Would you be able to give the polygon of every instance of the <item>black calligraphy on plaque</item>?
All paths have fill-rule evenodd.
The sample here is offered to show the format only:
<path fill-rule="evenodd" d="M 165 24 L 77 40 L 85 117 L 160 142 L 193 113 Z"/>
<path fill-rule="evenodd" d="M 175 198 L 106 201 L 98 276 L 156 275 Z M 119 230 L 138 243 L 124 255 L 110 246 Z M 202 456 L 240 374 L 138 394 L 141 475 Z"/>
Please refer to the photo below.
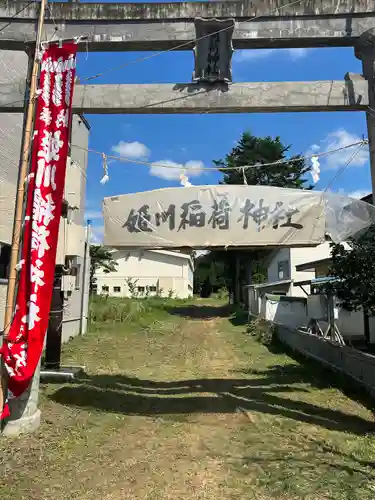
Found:
<path fill-rule="evenodd" d="M 168 210 L 159 212 L 156 212 L 155 217 L 156 226 L 160 226 L 161 224 L 162 223 L 169 222 L 169 230 L 171 230 L 175 229 L 175 217 L 176 207 L 174 204 L 170 204 Z"/>
<path fill-rule="evenodd" d="M 182 211 L 181 215 L 181 219 L 178 231 L 182 229 L 186 229 L 186 227 L 204 227 L 206 220 L 206 214 L 201 204 L 198 200 L 194 200 L 189 202 L 185 203 L 181 206 Z"/>
<path fill-rule="evenodd" d="M 217 228 L 225 230 L 229 229 L 229 217 L 231 208 L 226 197 L 222 197 L 219 201 L 215 200 L 211 210 L 213 210 L 210 218 L 208 222 L 210 224 L 212 224 L 213 229 Z"/>
<path fill-rule="evenodd" d="M 289 208 L 291 209 L 282 210 L 281 212 L 274 216 L 272 223 L 272 225 L 273 229 L 277 229 L 279 227 L 291 227 L 297 229 L 302 229 L 303 225 L 299 223 L 292 222 L 292 218 L 294 214 L 295 215 L 299 213 L 299 210 L 294 208 L 295 209 Z M 281 224 L 279 223 L 282 222 Z"/>
<path fill-rule="evenodd" d="M 257 225 L 259 229 L 263 229 L 267 225 L 267 221 L 269 221 L 269 225 L 276 229 L 279 227 L 292 227 L 296 229 L 302 229 L 303 225 L 292 221 L 292 217 L 300 211 L 294 208 L 287 208 L 280 210 L 283 206 L 283 202 L 277 201 L 272 209 L 267 205 L 264 204 L 264 199 L 260 199 L 258 206 L 249 199 L 246 199 L 244 206 L 240 209 L 241 215 L 237 222 L 243 222 L 243 228 L 248 229 L 250 219 Z"/>
<path fill-rule="evenodd" d="M 238 220 L 238 222 L 243 221 L 243 229 L 248 229 L 250 218 L 258 227 L 269 218 L 268 217 L 280 208 L 284 204 L 281 202 L 276 202 L 274 209 L 270 211 L 270 207 L 268 205 L 264 205 L 264 199 L 260 199 L 258 207 L 249 199 L 246 199 L 244 206 L 239 210 L 242 214 Z"/>
<path fill-rule="evenodd" d="M 220 33 L 213 33 L 209 38 L 209 44 L 206 74 L 209 80 L 214 81 L 218 80 L 220 75 L 219 67 L 220 57 L 219 47 L 220 43 Z"/>
<path fill-rule="evenodd" d="M 127 228 L 129 232 L 133 233 L 134 232 L 152 232 L 152 228 L 150 226 L 151 219 L 151 215 L 149 212 L 149 205 L 144 205 L 137 211 L 132 208 L 127 219 L 127 220 L 123 226 Z"/>

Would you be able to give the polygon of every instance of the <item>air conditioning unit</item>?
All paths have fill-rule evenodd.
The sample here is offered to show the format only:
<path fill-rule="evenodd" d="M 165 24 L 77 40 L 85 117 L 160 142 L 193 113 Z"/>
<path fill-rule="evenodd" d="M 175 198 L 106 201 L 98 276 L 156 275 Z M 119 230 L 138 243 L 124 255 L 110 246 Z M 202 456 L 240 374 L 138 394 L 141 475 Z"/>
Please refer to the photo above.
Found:
<path fill-rule="evenodd" d="M 72 291 L 74 290 L 79 290 L 81 285 L 81 275 L 83 268 L 84 259 L 82 257 L 76 256 L 71 257 L 67 255 L 65 263 L 66 275 L 70 277 L 71 279 L 67 285 L 67 288 Z"/>

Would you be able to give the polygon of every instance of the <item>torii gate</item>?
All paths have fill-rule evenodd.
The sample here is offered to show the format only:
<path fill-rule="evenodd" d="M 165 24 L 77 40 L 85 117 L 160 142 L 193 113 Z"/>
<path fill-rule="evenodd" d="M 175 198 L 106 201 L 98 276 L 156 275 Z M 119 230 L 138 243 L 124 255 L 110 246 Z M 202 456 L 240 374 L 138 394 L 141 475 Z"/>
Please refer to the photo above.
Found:
<path fill-rule="evenodd" d="M 289 0 L 264 0 L 256 5 L 250 0 L 243 1 L 178 3 L 50 3 L 45 22 L 46 37 L 72 38 L 87 34 L 89 51 L 134 51 L 195 50 L 195 83 L 120 85 L 77 85 L 73 104 L 75 112 L 103 114 L 125 113 L 129 114 L 220 113 L 335 111 L 366 111 L 367 117 L 373 194 L 375 190 L 375 10 L 374 0 L 337 0 L 303 1 L 290 4 Z M 233 49 L 251 49 L 348 46 L 355 46 L 355 55 L 363 62 L 363 77 L 348 73 L 343 81 L 287 82 L 226 84 L 230 79 L 230 61 L 233 44 Z M 25 43 L 35 42 L 35 22 L 39 13 L 36 4 L 29 5 L 25 2 L 0 0 L 0 18 L 4 26 L 0 33 L 0 49 L 24 51 Z M 230 28 L 218 34 L 218 56 L 225 75 L 221 75 L 222 83 L 201 82 L 206 66 L 209 49 L 206 43 L 193 43 L 197 39 L 224 27 Z M 0 84 L 0 112 L 22 112 L 23 82 L 11 84 Z M 211 19 L 210 23 L 202 23 L 198 18 Z"/>
<path fill-rule="evenodd" d="M 367 119 L 373 194 L 375 190 L 375 13 L 374 0 L 318 0 L 307 0 L 291 4 L 289 0 L 264 0 L 256 7 L 251 0 L 238 2 L 150 3 L 50 3 L 45 22 L 46 39 L 51 39 L 53 35 L 67 40 L 87 34 L 89 51 L 132 51 L 195 50 L 194 83 L 173 84 L 109 85 L 80 85 L 76 87 L 73 106 L 75 113 L 126 113 L 130 114 L 179 113 L 223 113 L 329 111 L 366 111 Z M 231 83 L 230 63 L 233 49 L 329 47 L 355 46 L 355 55 L 363 62 L 363 76 L 348 73 L 343 81 Z M 22 51 L 26 45 L 35 43 L 35 29 L 38 10 L 35 3 L 0 0 L 0 49 Z M 24 82 L 0 85 L 0 113 L 23 112 Z M 26 415 L 30 415 L 37 410 L 37 387 L 32 387 Z M 193 42 L 197 39 L 206 40 L 225 26 L 225 31 L 220 32 L 212 46 L 208 43 Z M 211 65 L 214 52 L 215 63 Z"/>

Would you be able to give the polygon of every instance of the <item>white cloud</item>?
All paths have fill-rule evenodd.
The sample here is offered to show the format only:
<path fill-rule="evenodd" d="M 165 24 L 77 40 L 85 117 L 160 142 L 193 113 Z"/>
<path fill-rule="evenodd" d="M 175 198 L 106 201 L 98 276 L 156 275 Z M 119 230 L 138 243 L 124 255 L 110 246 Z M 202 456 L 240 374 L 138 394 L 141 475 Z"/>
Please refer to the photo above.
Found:
<path fill-rule="evenodd" d="M 295 49 L 262 49 L 240 50 L 235 52 L 234 57 L 234 62 L 243 62 L 251 60 L 256 60 L 268 58 L 273 57 L 277 55 L 289 58 L 293 60 L 298 60 L 308 55 L 308 49 L 302 48 L 297 48 Z"/>
<path fill-rule="evenodd" d="M 153 162 L 150 168 L 150 174 L 167 180 L 179 180 L 182 173 L 183 173 L 188 177 L 198 176 L 202 174 L 204 165 L 202 161 L 190 160 L 184 164 L 175 162 L 170 160 L 159 160 L 154 162 Z M 159 165 L 165 165 L 172 168 L 165 168 Z"/>
<path fill-rule="evenodd" d="M 91 229 L 90 239 L 90 243 L 94 245 L 101 245 L 103 242 L 104 230 L 104 226 L 92 226 Z"/>
<path fill-rule="evenodd" d="M 307 156 L 341 148 L 360 141 L 363 139 L 359 136 L 351 133 L 343 129 L 339 129 L 331 133 L 318 144 L 313 144 L 306 153 Z M 323 168 L 327 170 L 335 170 L 345 166 L 358 147 L 357 145 L 320 158 L 320 162 Z M 352 160 L 349 166 L 356 167 L 360 167 L 366 165 L 369 160 L 368 146 L 364 145 Z"/>
<path fill-rule="evenodd" d="M 369 194 L 370 194 L 371 190 L 372 189 L 369 189 L 365 190 L 356 190 L 348 193 L 348 196 L 353 198 L 360 199 Z"/>
<path fill-rule="evenodd" d="M 150 154 L 150 151 L 147 146 L 137 141 L 132 142 L 128 142 L 120 141 L 118 144 L 112 147 L 112 150 L 118 154 L 122 157 L 127 158 L 139 159 L 140 158 L 148 158 Z"/>
<path fill-rule="evenodd" d="M 350 197 L 356 199 L 361 199 L 371 193 L 371 187 L 367 189 L 359 189 L 351 191 L 350 190 L 349 192 L 347 188 L 342 188 L 334 189 L 328 189 L 327 192 L 330 193 L 343 197 Z"/>
<path fill-rule="evenodd" d="M 95 220 L 102 219 L 103 215 L 101 211 L 97 211 L 89 210 L 85 212 L 85 219 L 88 220 Z"/>

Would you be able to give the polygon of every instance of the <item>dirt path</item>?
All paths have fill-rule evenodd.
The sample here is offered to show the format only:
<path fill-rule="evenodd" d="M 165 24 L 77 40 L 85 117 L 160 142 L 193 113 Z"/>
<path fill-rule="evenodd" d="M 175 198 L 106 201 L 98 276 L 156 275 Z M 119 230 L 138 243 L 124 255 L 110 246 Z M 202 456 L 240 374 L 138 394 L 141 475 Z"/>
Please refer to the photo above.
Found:
<path fill-rule="evenodd" d="M 302 367 L 284 354 L 273 353 L 244 333 L 244 326 L 234 327 L 224 307 L 200 307 L 195 304 L 187 308 L 174 307 L 166 314 L 123 328 L 111 327 L 72 342 L 64 353 L 66 363 L 85 363 L 88 376 L 74 384 L 44 386 L 42 397 L 43 424 L 38 435 L 9 442 L 0 442 L 0 470 L 3 474 L 0 496 L 2 500 L 37 498 L 41 500 L 90 500 L 94 497 L 104 500 L 215 500 L 288 498 L 354 500 L 372 499 L 373 472 L 370 464 L 375 458 L 375 449 L 367 430 L 372 424 L 372 413 L 327 384 L 313 372 Z"/>

